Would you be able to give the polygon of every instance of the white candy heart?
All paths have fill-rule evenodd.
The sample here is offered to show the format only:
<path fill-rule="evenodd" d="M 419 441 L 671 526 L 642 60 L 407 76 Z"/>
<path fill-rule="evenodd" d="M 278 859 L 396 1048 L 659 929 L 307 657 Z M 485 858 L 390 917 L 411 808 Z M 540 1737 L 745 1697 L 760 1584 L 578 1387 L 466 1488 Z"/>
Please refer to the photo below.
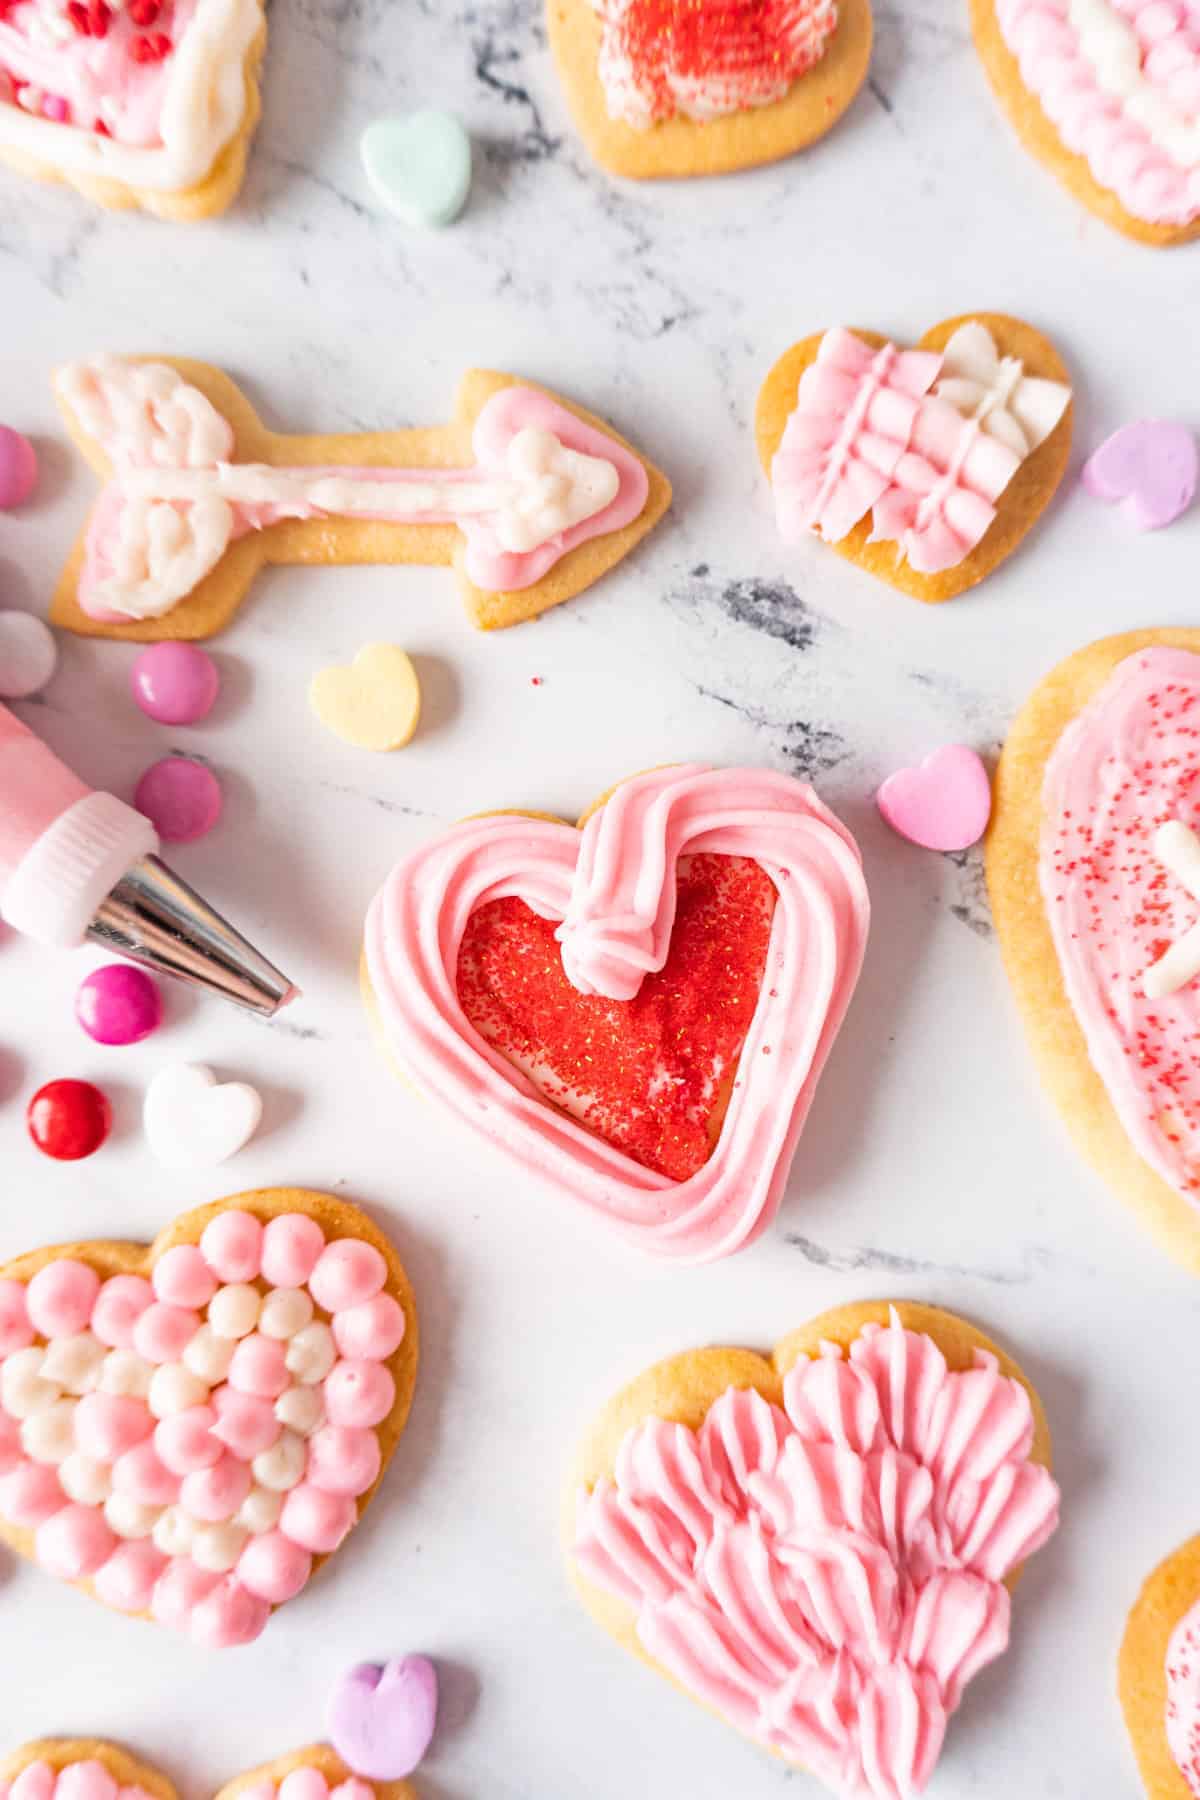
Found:
<path fill-rule="evenodd" d="M 165 1167 L 180 1170 L 214 1167 L 236 1154 L 253 1135 L 261 1119 L 262 1101 L 258 1091 L 244 1082 L 219 1083 L 210 1068 L 197 1064 L 176 1064 L 163 1069 L 151 1080 L 144 1101 L 143 1120 L 146 1136 L 153 1154 Z"/>

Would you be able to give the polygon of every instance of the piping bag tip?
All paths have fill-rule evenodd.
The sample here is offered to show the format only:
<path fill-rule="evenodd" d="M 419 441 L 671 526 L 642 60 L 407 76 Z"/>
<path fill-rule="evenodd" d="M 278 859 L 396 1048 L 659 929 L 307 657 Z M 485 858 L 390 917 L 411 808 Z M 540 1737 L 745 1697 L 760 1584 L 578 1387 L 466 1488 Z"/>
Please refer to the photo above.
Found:
<path fill-rule="evenodd" d="M 137 862 L 104 900 L 89 929 L 88 937 L 125 958 L 223 997 L 261 1017 L 269 1018 L 300 996 L 300 990 L 197 893 L 156 856 L 149 855 Z"/>

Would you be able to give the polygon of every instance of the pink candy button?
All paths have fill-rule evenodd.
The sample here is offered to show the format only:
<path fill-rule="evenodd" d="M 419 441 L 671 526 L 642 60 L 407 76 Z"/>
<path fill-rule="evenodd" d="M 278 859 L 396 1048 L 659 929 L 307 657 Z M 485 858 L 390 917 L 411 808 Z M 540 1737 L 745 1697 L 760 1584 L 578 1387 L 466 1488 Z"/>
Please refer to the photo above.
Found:
<path fill-rule="evenodd" d="M 162 1000 L 156 984 L 146 971 L 127 964 L 113 964 L 93 971 L 81 984 L 77 991 L 75 1007 L 78 1021 L 88 1035 L 100 1044 L 122 1046 L 141 1041 L 157 1028 L 162 1018 Z"/>
<path fill-rule="evenodd" d="M 138 656 L 131 671 L 131 684 L 136 703 L 148 716 L 163 724 L 182 725 L 197 723 L 207 716 L 216 700 L 220 684 L 218 672 L 210 656 L 194 644 L 166 642 L 149 647 Z"/>
<path fill-rule="evenodd" d="M 153 764 L 141 777 L 135 790 L 134 805 L 152 824 L 163 842 L 192 843 L 205 835 L 218 821 L 222 808 L 222 792 L 216 777 L 206 765 L 189 758 L 172 756 Z"/>
<path fill-rule="evenodd" d="M 0 510 L 14 508 L 24 503 L 33 493 L 38 477 L 38 464 L 35 450 L 30 440 L 9 426 L 0 425 Z"/>

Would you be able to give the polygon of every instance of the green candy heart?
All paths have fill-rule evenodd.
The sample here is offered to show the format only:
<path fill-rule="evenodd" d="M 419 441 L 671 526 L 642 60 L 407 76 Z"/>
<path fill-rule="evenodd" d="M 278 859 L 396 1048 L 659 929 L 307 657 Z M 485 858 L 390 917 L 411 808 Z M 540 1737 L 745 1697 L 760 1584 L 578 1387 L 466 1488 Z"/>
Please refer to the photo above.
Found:
<path fill-rule="evenodd" d="M 374 121 L 361 136 L 361 155 L 369 183 L 383 205 L 409 225 L 437 228 L 448 225 L 460 214 L 467 200 L 471 179 L 471 149 L 469 136 L 455 115 L 433 109 Z"/>

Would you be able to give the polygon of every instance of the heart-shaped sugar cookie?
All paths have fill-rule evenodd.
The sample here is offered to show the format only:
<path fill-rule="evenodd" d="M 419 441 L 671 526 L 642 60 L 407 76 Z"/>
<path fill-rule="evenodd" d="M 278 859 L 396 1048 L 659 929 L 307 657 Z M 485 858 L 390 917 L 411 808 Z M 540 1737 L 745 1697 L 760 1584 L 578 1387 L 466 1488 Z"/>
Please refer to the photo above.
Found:
<path fill-rule="evenodd" d="M 1134 1207 L 1168 1250 L 1191 1270 L 1200 1272 L 1200 984 L 1200 908 L 1187 854 L 1200 824 L 1195 785 L 1200 769 L 1195 723 L 1200 707 L 1200 630 L 1161 628 L 1108 637 L 1074 654 L 1045 677 L 1014 722 L 998 765 L 986 859 L 988 887 L 1004 958 L 1041 1077 L 1083 1154 Z"/>
<path fill-rule="evenodd" d="M 1169 1556 L 1149 1575 L 1128 1617 L 1118 1660 L 1118 1689 L 1123 1712 L 1148 1800 L 1195 1800 L 1200 1793 L 1200 1537 L 1193 1537 Z"/>
<path fill-rule="evenodd" d="M 148 1247 L 100 1240 L 35 1250 L 0 1267 L 0 1537 L 18 1552 L 117 1610 L 155 1619 L 215 1648 L 248 1642 L 344 1540 L 374 1494 L 406 1422 L 415 1380 L 418 1338 L 413 1294 L 394 1248 L 363 1212 L 329 1195 L 282 1187 L 236 1196 L 181 1215 Z"/>
<path fill-rule="evenodd" d="M 871 0 L 678 0 L 546 0 L 550 44 L 575 122 L 595 160 L 615 174 L 638 178 L 721 174 L 790 156 L 825 135 L 849 107 L 866 78 L 872 40 Z"/>
<path fill-rule="evenodd" d="M 1200 56 L 1190 7 L 1166 6 L 1147 0 L 969 0 L 974 40 L 996 95 L 1025 147 L 1089 210 L 1132 238 L 1161 247 L 1188 241 L 1200 233 L 1200 130 L 1195 99 L 1200 87 Z"/>
<path fill-rule="evenodd" d="M 765 771 L 678 766 L 623 781 L 575 828 L 541 815 L 499 814 L 468 820 L 398 864 L 371 907 L 366 928 L 365 989 L 386 1051 L 400 1071 L 525 1168 L 537 1171 L 637 1244 L 662 1254 L 700 1261 L 730 1253 L 763 1232 L 774 1215 L 817 1081 L 856 983 L 867 931 L 868 901 L 857 850 L 847 831 L 805 784 Z"/>
<path fill-rule="evenodd" d="M 92 1738 L 58 1738 L 33 1741 L 0 1759 L 0 1800 L 178 1800 L 176 1788 L 162 1773 L 111 1742 Z M 388 1800 L 418 1800 L 416 1790 L 406 1782 L 366 1781 L 355 1775 L 328 1745 L 314 1745 L 287 1754 L 236 1777 L 219 1790 L 213 1800 L 279 1800 L 282 1793 L 292 1800 Z M 298 1777 L 285 1789 L 289 1777 Z"/>
<path fill-rule="evenodd" d="M 770 1358 L 723 1346 L 693 1351 L 652 1367 L 611 1401 L 588 1432 L 569 1474 L 563 1508 L 563 1537 L 572 1578 L 589 1612 L 621 1645 L 739 1730 L 842 1792 L 888 1800 L 923 1789 L 936 1761 L 947 1722 L 971 1676 L 1007 1645 L 1011 1586 L 1021 1562 L 1047 1539 L 1057 1522 L 1058 1492 L 1049 1473 L 1049 1437 L 1039 1400 L 1018 1367 L 965 1320 L 915 1304 L 859 1303 L 826 1313 L 783 1340 Z"/>
<path fill-rule="evenodd" d="M 334 666 L 317 672 L 310 685 L 310 704 L 323 725 L 348 744 L 376 751 L 391 751 L 408 744 L 416 729 L 420 715 L 421 693 L 418 678 L 410 657 L 396 645 L 381 642 L 368 644 L 358 651 L 350 667 Z"/>
<path fill-rule="evenodd" d="M 872 332 L 836 328 L 798 342 L 775 363 L 759 394 L 756 416 L 757 451 L 772 487 L 778 527 L 789 544 L 820 535 L 843 556 L 911 596 L 929 602 L 944 602 L 980 582 L 1015 550 L 1049 503 L 1066 469 L 1071 444 L 1072 408 L 1067 372 L 1052 344 L 1029 324 L 1002 314 L 978 313 L 946 320 L 926 332 L 915 349 L 901 349 Z"/>

